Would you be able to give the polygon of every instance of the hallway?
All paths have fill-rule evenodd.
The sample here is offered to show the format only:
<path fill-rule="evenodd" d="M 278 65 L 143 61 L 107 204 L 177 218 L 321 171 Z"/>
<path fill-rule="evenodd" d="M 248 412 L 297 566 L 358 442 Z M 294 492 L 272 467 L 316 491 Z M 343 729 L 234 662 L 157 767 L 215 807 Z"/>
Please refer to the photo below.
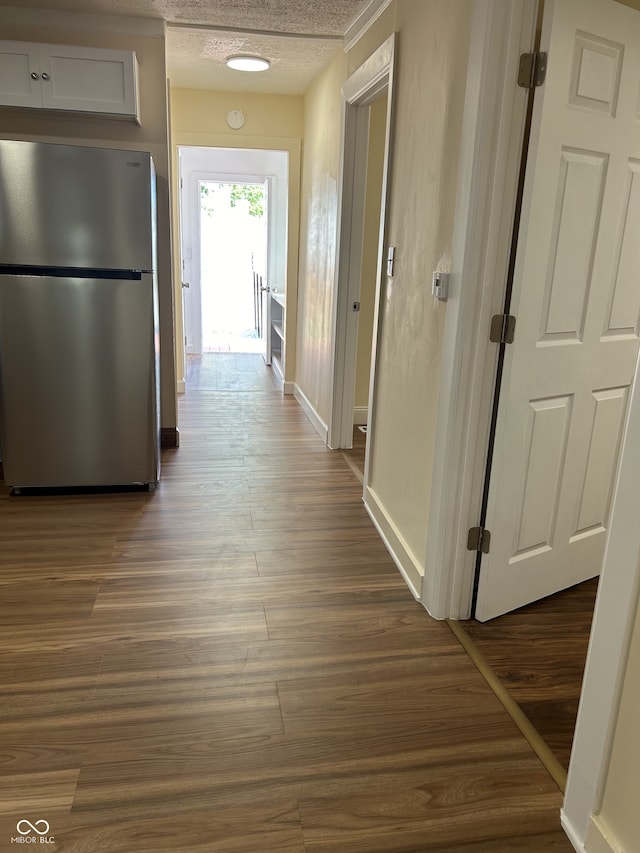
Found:
<path fill-rule="evenodd" d="M 215 378 L 231 390 L 194 390 L 195 376 L 180 403 L 181 448 L 164 452 L 161 483 L 155 492 L 14 498 L 0 490 L 1 650 L 0 655 L 2 774 L 0 778 L 0 850 L 8 847 L 19 820 L 46 820 L 56 841 L 47 848 L 72 853 L 483 853 L 569 853 L 572 849 L 560 828 L 561 793 L 444 622 L 434 622 L 413 599 L 362 506 L 360 485 L 341 453 L 327 450 L 293 397 L 283 397 L 260 361 L 244 361 L 233 379 Z M 260 391 L 248 388 L 248 375 L 259 377 Z M 202 381 L 211 384 L 219 361 Z"/>

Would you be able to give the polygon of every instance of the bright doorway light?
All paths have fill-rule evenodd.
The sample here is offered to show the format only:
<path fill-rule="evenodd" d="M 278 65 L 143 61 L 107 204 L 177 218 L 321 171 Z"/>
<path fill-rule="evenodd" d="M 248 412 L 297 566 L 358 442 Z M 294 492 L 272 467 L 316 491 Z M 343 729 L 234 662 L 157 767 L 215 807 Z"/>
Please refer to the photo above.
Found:
<path fill-rule="evenodd" d="M 204 180 L 199 183 L 200 188 L 202 352 L 261 352 L 264 347 L 256 317 L 253 272 L 259 272 L 266 277 L 267 241 L 267 202 L 265 185 Z"/>

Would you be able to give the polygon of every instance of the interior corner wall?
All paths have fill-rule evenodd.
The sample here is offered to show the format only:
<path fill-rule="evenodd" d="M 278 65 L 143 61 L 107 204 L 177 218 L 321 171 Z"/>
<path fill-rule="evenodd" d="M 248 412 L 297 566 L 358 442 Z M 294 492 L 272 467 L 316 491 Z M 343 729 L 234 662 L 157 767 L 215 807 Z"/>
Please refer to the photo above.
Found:
<path fill-rule="evenodd" d="M 4 138 L 149 151 L 153 155 L 157 176 L 158 200 L 158 277 L 160 312 L 161 360 L 161 427 L 168 429 L 176 427 L 173 301 L 169 189 L 169 169 L 165 45 L 164 35 L 139 35 L 140 26 L 130 32 L 127 20 L 108 18 L 90 15 L 76 16 L 32 13 L 33 22 L 25 22 L 25 16 L 31 16 L 30 10 L 21 10 L 20 23 L 12 23 L 3 18 L 2 39 L 127 50 L 135 50 L 138 60 L 141 125 L 132 121 L 32 110 L 0 109 L 0 137 Z"/>
<path fill-rule="evenodd" d="M 380 510 L 402 542 L 416 570 L 424 572 L 440 371 L 446 306 L 431 295 L 432 270 L 446 267 L 451 252 L 459 154 L 470 38 L 471 15 L 467 4 L 440 0 L 396 0 L 348 55 L 350 73 L 390 34 L 389 26 L 396 31 L 392 140 L 387 207 L 387 245 L 396 247 L 394 276 L 383 281 L 380 299 L 372 444 L 369 467 L 369 488 Z"/>
<path fill-rule="evenodd" d="M 303 96 L 221 92 L 206 90 L 184 89 L 171 86 L 170 91 L 171 136 L 173 184 L 172 190 L 172 212 L 176 250 L 174 254 L 176 293 L 176 372 L 179 380 L 185 376 L 180 260 L 179 203 L 177 149 L 182 146 L 284 150 L 289 154 L 288 236 L 286 286 L 286 348 L 285 381 L 293 383 L 296 373 L 296 325 L 298 286 L 300 191 L 303 126 Z M 225 120 L 230 110 L 241 110 L 245 117 L 245 123 L 241 130 L 231 130 Z"/>
<path fill-rule="evenodd" d="M 342 105 L 341 87 L 346 77 L 346 63 L 344 53 L 340 50 L 324 71 L 307 90 L 304 102 L 304 149 L 301 200 L 301 228 L 298 307 L 298 330 L 296 383 L 320 419 L 327 425 L 330 414 L 332 376 L 332 340 L 334 316 L 336 256 L 338 219 L 338 179 L 340 164 Z"/>

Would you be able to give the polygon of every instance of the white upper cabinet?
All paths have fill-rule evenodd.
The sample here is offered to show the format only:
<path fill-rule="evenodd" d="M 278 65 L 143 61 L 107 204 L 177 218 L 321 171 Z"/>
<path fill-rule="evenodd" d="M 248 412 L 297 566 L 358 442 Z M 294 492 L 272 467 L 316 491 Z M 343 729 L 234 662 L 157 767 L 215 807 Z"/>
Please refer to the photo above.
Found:
<path fill-rule="evenodd" d="M 8 106 L 42 106 L 41 86 L 38 68 L 38 59 L 34 45 L 20 42 L 0 41 L 0 104 Z"/>
<path fill-rule="evenodd" d="M 88 113 L 138 120 L 137 60 L 134 52 L 105 49 L 6 41 L 0 41 L 0 106 L 26 107 Z"/>

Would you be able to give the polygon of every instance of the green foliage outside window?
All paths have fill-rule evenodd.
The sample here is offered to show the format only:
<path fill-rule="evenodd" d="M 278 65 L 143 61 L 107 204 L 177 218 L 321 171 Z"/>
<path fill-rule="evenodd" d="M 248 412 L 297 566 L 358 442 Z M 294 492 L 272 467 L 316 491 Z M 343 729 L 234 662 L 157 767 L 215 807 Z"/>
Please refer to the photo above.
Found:
<path fill-rule="evenodd" d="M 264 217 L 264 205 L 265 195 L 263 185 L 239 184 L 219 184 L 215 185 L 203 182 L 201 185 L 201 201 L 203 209 L 211 216 L 214 210 L 213 201 L 217 190 L 222 189 L 227 186 L 231 187 L 229 198 L 230 207 L 236 207 L 239 201 L 243 200 L 249 203 L 248 211 L 251 216 L 258 217 Z"/>

